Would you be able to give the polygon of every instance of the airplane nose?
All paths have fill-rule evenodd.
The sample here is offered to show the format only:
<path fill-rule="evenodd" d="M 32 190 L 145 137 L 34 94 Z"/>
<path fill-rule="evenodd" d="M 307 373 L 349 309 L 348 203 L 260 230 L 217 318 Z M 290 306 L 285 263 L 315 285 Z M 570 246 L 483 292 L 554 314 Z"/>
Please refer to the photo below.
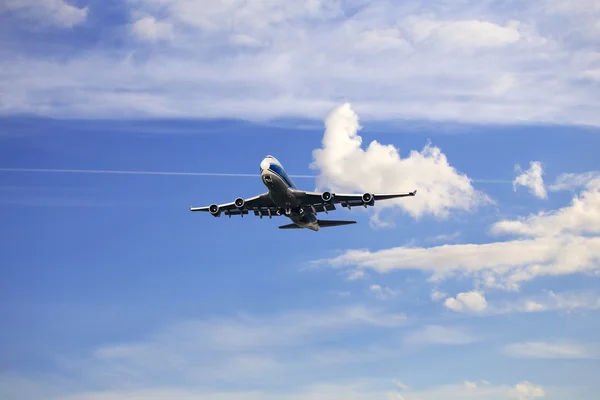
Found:
<path fill-rule="evenodd" d="M 260 164 L 261 172 L 264 170 L 269 168 L 270 164 L 270 160 L 268 158 L 264 158 Z"/>

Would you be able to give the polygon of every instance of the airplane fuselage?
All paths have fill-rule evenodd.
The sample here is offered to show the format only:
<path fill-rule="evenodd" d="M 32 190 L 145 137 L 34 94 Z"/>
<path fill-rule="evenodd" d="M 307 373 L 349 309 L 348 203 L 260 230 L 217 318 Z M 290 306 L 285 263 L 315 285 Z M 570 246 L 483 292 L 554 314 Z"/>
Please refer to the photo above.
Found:
<path fill-rule="evenodd" d="M 280 162 L 272 156 L 267 156 L 262 161 L 260 165 L 260 171 L 261 178 L 268 191 L 271 200 L 279 207 L 285 209 L 285 215 L 291 219 L 296 225 L 315 231 L 319 230 L 318 218 L 316 214 L 310 211 L 306 211 L 301 207 L 301 201 L 295 196 L 293 192 L 296 187 L 290 177 L 288 176 Z"/>

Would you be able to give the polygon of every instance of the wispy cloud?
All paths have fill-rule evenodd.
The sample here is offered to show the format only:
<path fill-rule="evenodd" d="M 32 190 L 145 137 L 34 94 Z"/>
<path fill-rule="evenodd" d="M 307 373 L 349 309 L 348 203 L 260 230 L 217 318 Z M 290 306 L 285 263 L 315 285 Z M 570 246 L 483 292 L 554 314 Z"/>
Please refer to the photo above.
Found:
<path fill-rule="evenodd" d="M 553 191 L 570 190 L 577 190 L 585 186 L 594 181 L 600 181 L 600 171 L 589 171 L 582 173 L 564 173 L 558 176 L 553 184 L 549 185 L 549 190 Z"/>
<path fill-rule="evenodd" d="M 79 8 L 63 0 L 4 0 L 0 6 L 0 15 L 4 12 L 9 12 L 19 17 L 21 17 L 38 26 L 69 28 L 83 23 L 86 21 L 88 13 L 88 7 Z"/>
<path fill-rule="evenodd" d="M 276 380 L 281 383 L 287 376 L 294 376 L 295 385 L 313 381 L 318 372 L 323 373 L 333 364 L 386 359 L 394 352 L 378 347 L 367 335 L 347 346 L 334 344 L 348 333 L 357 334 L 397 329 L 407 324 L 407 316 L 402 313 L 392 313 L 360 306 L 353 306 L 326 310 L 289 312 L 270 316 L 257 317 L 241 314 L 237 316 L 184 321 L 170 325 L 150 337 L 130 343 L 107 344 L 96 349 L 87 357 L 63 361 L 63 366 L 73 373 L 80 375 L 80 380 L 114 384 L 158 382 L 178 382 L 185 385 L 220 384 L 234 383 L 249 386 L 260 381 L 270 385 Z"/>
<path fill-rule="evenodd" d="M 412 345 L 464 345 L 476 342 L 481 339 L 467 331 L 467 330 L 455 327 L 448 327 L 436 325 L 429 325 L 409 333 L 405 338 L 405 343 Z"/>
<path fill-rule="evenodd" d="M 51 400 L 132 400 L 136 399 L 157 400 L 176 398 L 183 400 L 323 400 L 342 398 L 348 400 L 371 400 L 376 399 L 399 400 L 463 400 L 468 399 L 505 400 L 510 397 L 519 400 L 531 400 L 545 396 L 545 390 L 540 386 L 524 380 L 512 385 L 493 384 L 487 381 L 466 382 L 447 385 L 439 385 L 421 389 L 410 389 L 404 384 L 400 387 L 390 379 L 360 379 L 362 380 L 322 382 L 295 388 L 289 388 L 274 390 L 257 389 L 251 390 L 212 389 L 189 387 L 176 387 L 155 384 L 140 388 L 110 388 L 106 390 L 86 391 L 62 388 L 63 394 L 53 396 Z M 28 392 L 33 395 L 19 393 L 15 400 L 36 400 L 42 397 L 47 398 L 48 393 L 43 391 L 42 387 L 32 386 Z M 14 386 L 12 381 L 7 381 L 7 386 L 1 385 L 11 390 Z"/>
<path fill-rule="evenodd" d="M 374 284 L 369 287 L 369 289 L 378 299 L 382 300 L 386 300 L 395 297 L 399 294 L 399 292 L 391 289 L 392 288 L 386 287 L 382 287 L 378 284 Z"/>
<path fill-rule="evenodd" d="M 503 350 L 507 354 L 513 357 L 520 358 L 558 359 L 588 359 L 600 357 L 599 349 L 597 345 L 582 344 L 573 341 L 561 340 L 560 341 L 548 342 L 541 341 L 514 343 L 505 346 Z"/>
<path fill-rule="evenodd" d="M 163 40 L 169 40 L 173 38 L 173 28 L 171 24 L 159 21 L 152 17 L 143 17 L 136 21 L 131 25 L 131 29 L 135 36 L 142 40 L 152 41 Z"/>

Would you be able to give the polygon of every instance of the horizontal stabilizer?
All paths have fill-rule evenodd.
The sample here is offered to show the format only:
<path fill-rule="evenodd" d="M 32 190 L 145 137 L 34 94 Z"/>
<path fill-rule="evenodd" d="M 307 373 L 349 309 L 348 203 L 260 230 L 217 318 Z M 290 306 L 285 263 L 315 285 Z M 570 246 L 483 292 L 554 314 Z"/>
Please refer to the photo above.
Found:
<path fill-rule="evenodd" d="M 352 221 L 332 220 L 318 220 L 319 227 L 328 227 L 345 225 L 354 224 L 356 223 L 356 221 Z"/>
<path fill-rule="evenodd" d="M 302 227 L 295 224 L 289 224 L 287 225 L 279 226 L 279 229 L 303 229 Z"/>
<path fill-rule="evenodd" d="M 355 224 L 356 222 L 357 221 L 353 221 L 331 220 L 318 220 L 318 224 L 320 228 L 338 226 L 344 225 Z M 287 225 L 279 226 L 279 229 L 302 229 L 304 228 L 295 224 L 289 224 Z"/>

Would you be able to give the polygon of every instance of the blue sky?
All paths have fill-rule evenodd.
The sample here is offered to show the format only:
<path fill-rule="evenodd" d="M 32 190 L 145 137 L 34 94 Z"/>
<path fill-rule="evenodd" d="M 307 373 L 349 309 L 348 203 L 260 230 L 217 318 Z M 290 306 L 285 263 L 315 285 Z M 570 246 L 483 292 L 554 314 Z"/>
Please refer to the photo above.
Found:
<path fill-rule="evenodd" d="M 598 393 L 600 280 L 600 163 L 599 159 L 600 11 L 594 1 L 472 2 L 301 1 L 238 2 L 171 0 L 90 1 L 10 0 L 0 7 L 0 271 L 0 398 L 13 400 L 199 399 L 528 399 L 595 399 Z M 220 203 L 265 192 L 258 175 L 260 160 L 269 153 L 279 158 L 298 186 L 356 193 L 418 190 L 417 197 L 379 203 L 372 209 L 340 209 L 326 218 L 357 219 L 357 225 L 315 231 L 279 231 L 282 219 L 220 218 L 189 213 L 189 207 Z M 55 170 L 87 170 L 99 173 L 59 172 Z M 112 174 L 103 170 L 148 172 Z M 182 172 L 167 176 L 150 172 Z"/>

